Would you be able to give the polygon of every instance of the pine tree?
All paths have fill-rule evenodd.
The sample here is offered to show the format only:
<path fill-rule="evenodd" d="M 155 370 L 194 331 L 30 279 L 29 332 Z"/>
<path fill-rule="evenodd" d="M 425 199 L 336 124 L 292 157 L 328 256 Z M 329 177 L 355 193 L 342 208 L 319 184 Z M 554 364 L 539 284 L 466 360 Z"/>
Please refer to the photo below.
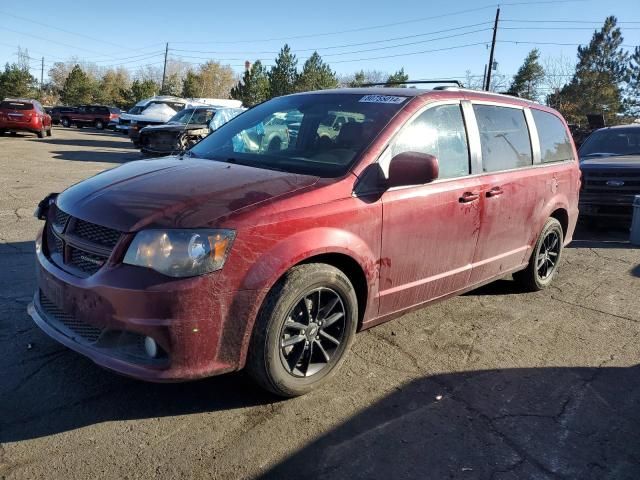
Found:
<path fill-rule="evenodd" d="M 198 74 L 192 70 L 189 70 L 183 80 L 182 93 L 183 98 L 197 98 L 201 96 L 200 94 L 201 88 L 200 89 L 201 80 Z"/>
<path fill-rule="evenodd" d="M 159 90 L 159 85 L 150 79 L 142 80 L 137 79 L 133 81 L 133 82 L 129 91 L 128 98 L 128 102 L 131 104 L 136 103 L 139 101 L 156 95 Z"/>
<path fill-rule="evenodd" d="M 30 97 L 34 95 L 37 83 L 35 78 L 29 72 L 28 67 L 21 66 L 15 63 L 10 65 L 6 63 L 4 71 L 0 72 L 0 99 L 7 97 Z"/>
<path fill-rule="evenodd" d="M 633 116 L 640 117 L 640 46 L 636 46 L 630 58 L 629 65 L 629 76 L 627 86 L 625 93 L 625 106 L 628 113 Z"/>
<path fill-rule="evenodd" d="M 406 88 L 406 85 L 400 85 L 404 82 L 409 81 L 409 76 L 405 73 L 404 68 L 400 69 L 393 74 L 388 77 L 385 87 L 397 88 L 398 87 Z"/>
<path fill-rule="evenodd" d="M 304 63 L 302 72 L 298 77 L 296 83 L 296 90 L 300 92 L 336 88 L 338 84 L 337 77 L 328 64 L 324 62 L 318 53 L 314 52 Z"/>
<path fill-rule="evenodd" d="M 256 105 L 270 98 L 269 85 L 269 80 L 267 72 L 262 63 L 258 60 L 249 68 L 245 71 L 241 80 L 231 89 L 231 97 L 242 102 L 244 106 L 249 107 Z"/>
<path fill-rule="evenodd" d="M 628 53 L 622 49 L 623 38 L 620 29 L 616 26 L 617 20 L 613 15 L 606 19 L 601 30 L 594 33 L 589 44 L 578 48 L 578 60 L 575 73 L 571 81 L 558 93 L 563 99 L 564 111 L 561 112 L 572 121 L 577 122 L 583 121 L 586 114 L 595 113 L 603 113 L 608 123 L 615 121 L 617 115 L 623 109 L 621 83 L 628 79 Z"/>
<path fill-rule="evenodd" d="M 268 75 L 269 81 L 269 89 L 271 97 L 286 95 L 294 92 L 297 78 L 297 58 L 286 43 L 276 58 L 275 64 L 271 69 Z"/>
<path fill-rule="evenodd" d="M 507 93 L 531 100 L 537 100 L 540 96 L 540 88 L 544 80 L 545 75 L 543 67 L 539 62 L 540 57 L 540 53 L 538 49 L 532 49 L 525 59 L 523 64 L 514 77 L 510 87 Z"/>
<path fill-rule="evenodd" d="M 61 94 L 61 101 L 67 105 L 76 105 L 93 102 L 95 86 L 91 78 L 83 71 L 79 65 L 75 65 L 67 77 L 64 84 Z"/>
<path fill-rule="evenodd" d="M 353 78 L 349 83 L 349 87 L 355 88 L 360 87 L 367 82 L 366 81 L 365 73 L 362 69 L 361 71 L 355 73 Z"/>

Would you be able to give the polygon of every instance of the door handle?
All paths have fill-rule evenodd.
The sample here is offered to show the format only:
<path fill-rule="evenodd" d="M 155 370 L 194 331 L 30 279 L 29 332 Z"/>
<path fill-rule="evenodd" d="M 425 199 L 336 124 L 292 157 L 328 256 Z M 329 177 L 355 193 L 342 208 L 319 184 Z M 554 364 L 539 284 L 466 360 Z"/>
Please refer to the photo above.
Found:
<path fill-rule="evenodd" d="M 476 192 L 466 192 L 460 197 L 459 198 L 459 202 L 462 203 L 468 203 L 479 199 L 480 195 Z"/>
<path fill-rule="evenodd" d="M 501 187 L 500 187 L 497 186 L 492 188 L 486 192 L 486 197 L 490 198 L 493 197 L 498 196 L 503 194 L 504 192 Z"/>

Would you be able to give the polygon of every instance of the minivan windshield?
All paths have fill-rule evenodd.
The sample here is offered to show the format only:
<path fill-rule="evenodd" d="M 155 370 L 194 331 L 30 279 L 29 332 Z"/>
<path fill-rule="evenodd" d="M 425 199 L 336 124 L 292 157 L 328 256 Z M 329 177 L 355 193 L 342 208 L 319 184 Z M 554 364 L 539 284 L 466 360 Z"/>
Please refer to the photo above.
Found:
<path fill-rule="evenodd" d="M 585 142 L 580 149 L 579 154 L 580 158 L 600 156 L 623 155 L 640 154 L 640 127 L 631 127 L 627 128 L 615 128 L 600 130 L 593 133 Z"/>
<path fill-rule="evenodd" d="M 188 151 L 191 156 L 276 170 L 327 177 L 336 177 L 344 175 L 362 152 L 409 99 L 403 96 L 369 95 L 346 93 L 315 93 L 279 97 L 259 105 L 228 122 Z"/>

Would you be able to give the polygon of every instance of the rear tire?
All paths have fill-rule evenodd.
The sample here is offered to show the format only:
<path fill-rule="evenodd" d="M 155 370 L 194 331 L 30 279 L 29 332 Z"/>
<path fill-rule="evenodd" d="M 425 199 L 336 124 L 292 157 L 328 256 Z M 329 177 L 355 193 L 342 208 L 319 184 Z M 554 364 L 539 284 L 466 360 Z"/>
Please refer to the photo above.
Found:
<path fill-rule="evenodd" d="M 69 128 L 71 126 L 70 121 L 68 118 L 62 118 L 61 121 L 62 126 L 66 128 Z"/>
<path fill-rule="evenodd" d="M 83 127 L 83 125 L 79 124 L 77 124 L 75 125 L 77 129 L 82 129 Z"/>
<path fill-rule="evenodd" d="M 40 139 L 44 138 L 46 134 L 46 131 L 44 127 L 40 130 L 41 131 L 36 132 L 37 137 Z"/>
<path fill-rule="evenodd" d="M 0 129 L 0 136 L 3 136 L 6 132 L 6 130 L 2 129 Z"/>
<path fill-rule="evenodd" d="M 329 264 L 304 264 L 292 268 L 269 292 L 258 315 L 251 340 L 247 363 L 248 373 L 264 388 L 279 396 L 293 397 L 305 394 L 325 383 L 334 375 L 344 361 L 355 335 L 358 315 L 357 298 L 352 284 L 344 273 Z"/>
<path fill-rule="evenodd" d="M 560 260 L 562 256 L 564 239 L 562 226 L 558 220 L 554 218 L 549 218 L 545 224 L 532 252 L 529 264 L 526 269 L 514 274 L 514 279 L 519 283 L 528 291 L 538 291 L 548 287 L 557 273 Z"/>
<path fill-rule="evenodd" d="M 104 129 L 104 125 L 102 121 L 101 120 L 97 120 L 95 123 L 95 128 L 99 130 L 100 130 Z"/>

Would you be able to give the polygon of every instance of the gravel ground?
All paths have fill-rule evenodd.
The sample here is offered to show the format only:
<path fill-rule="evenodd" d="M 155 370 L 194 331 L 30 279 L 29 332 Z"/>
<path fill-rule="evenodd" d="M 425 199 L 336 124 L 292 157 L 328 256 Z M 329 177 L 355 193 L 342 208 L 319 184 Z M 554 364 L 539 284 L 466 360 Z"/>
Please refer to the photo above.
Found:
<path fill-rule="evenodd" d="M 341 373 L 324 390 L 283 402 L 261 391 L 240 373 L 187 384 L 159 385 L 141 383 L 111 374 L 49 339 L 32 322 L 25 311 L 34 290 L 33 239 L 40 224 L 31 214 L 40 198 L 109 167 L 140 157 L 125 136 L 97 131 L 55 128 L 51 138 L 40 140 L 30 135 L 0 138 L 0 479 L 173 478 L 424 478 L 501 479 L 544 478 L 640 478 L 640 375 L 638 338 L 640 325 L 640 250 L 629 247 L 625 230 L 581 231 L 566 253 L 555 286 L 544 292 L 522 294 L 509 278 L 405 316 L 359 335 Z"/>

